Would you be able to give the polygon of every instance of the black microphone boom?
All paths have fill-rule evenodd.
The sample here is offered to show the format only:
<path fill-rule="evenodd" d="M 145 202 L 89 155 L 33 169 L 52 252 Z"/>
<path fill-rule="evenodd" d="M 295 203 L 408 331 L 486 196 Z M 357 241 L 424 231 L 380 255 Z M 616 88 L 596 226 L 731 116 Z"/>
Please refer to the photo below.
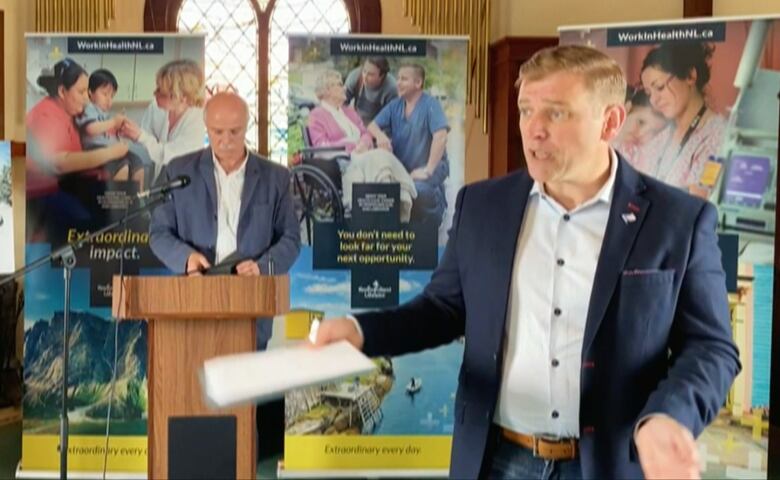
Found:
<path fill-rule="evenodd" d="M 153 195 L 160 194 L 164 195 L 170 192 L 171 190 L 183 188 L 190 184 L 190 177 L 185 175 L 181 175 L 172 180 L 164 184 L 156 186 L 148 190 L 138 193 L 137 196 L 140 199 L 146 198 Z"/>

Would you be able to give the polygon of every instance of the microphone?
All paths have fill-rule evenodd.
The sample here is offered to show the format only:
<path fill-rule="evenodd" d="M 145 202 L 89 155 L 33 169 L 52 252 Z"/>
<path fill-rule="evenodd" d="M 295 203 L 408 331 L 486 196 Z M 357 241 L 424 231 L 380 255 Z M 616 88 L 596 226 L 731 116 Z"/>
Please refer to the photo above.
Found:
<path fill-rule="evenodd" d="M 181 175 L 166 183 L 138 193 L 137 196 L 139 199 L 143 199 L 153 195 L 160 194 L 164 195 L 170 192 L 171 190 L 183 188 L 189 185 L 191 181 L 189 176 Z"/>

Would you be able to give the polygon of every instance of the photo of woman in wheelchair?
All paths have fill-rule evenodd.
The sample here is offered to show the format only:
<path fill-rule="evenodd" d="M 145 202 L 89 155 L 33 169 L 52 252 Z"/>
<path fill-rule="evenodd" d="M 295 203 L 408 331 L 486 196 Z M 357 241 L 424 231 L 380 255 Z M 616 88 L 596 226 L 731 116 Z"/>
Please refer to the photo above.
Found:
<path fill-rule="evenodd" d="M 400 183 L 401 221 L 409 223 L 414 200 L 417 196 L 414 181 L 402 163 L 390 151 L 375 147 L 375 141 L 355 109 L 345 104 L 346 94 L 341 74 L 337 71 L 328 69 L 323 71 L 317 76 L 314 89 L 318 102 L 310 111 L 307 118 L 300 120 L 304 147 L 298 151 L 297 164 L 292 167 L 294 192 L 301 202 L 299 215 L 306 228 L 302 241 L 311 240 L 310 229 L 312 220 L 341 219 L 350 215 L 352 200 L 352 185 L 356 183 Z M 304 110 L 313 106 L 300 101 L 296 108 Z"/>

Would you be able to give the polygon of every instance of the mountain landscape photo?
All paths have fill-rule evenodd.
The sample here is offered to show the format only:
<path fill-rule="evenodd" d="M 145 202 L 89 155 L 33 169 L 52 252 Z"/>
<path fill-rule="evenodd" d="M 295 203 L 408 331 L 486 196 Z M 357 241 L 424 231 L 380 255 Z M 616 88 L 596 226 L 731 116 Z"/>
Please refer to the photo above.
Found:
<path fill-rule="evenodd" d="M 114 355 L 114 323 L 88 312 L 71 312 L 70 321 L 68 388 L 69 419 L 71 433 L 86 434 L 104 434 L 109 399 Z M 25 389 L 23 400 L 25 431 L 40 434 L 58 433 L 61 404 L 63 315 L 61 311 L 54 313 L 51 319 L 37 321 L 24 332 L 24 377 Z M 138 321 L 118 323 L 118 349 L 116 383 L 111 408 L 111 433 L 121 435 L 146 435 L 147 401 L 147 354 L 146 323 Z"/>

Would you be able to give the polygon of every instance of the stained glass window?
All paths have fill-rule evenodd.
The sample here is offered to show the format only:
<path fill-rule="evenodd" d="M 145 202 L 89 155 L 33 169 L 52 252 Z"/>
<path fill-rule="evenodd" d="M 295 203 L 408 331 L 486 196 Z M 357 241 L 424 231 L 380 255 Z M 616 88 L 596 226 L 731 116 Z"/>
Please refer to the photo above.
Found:
<path fill-rule="evenodd" d="M 287 79 L 288 45 L 286 38 L 287 33 L 348 33 L 350 29 L 349 14 L 343 0 L 184 0 L 179 11 L 177 26 L 180 32 L 206 33 L 206 55 L 205 71 L 207 88 L 212 92 L 231 87 L 249 102 L 251 116 L 247 136 L 247 144 L 254 149 L 258 148 L 259 138 L 258 99 L 260 95 L 268 95 L 268 150 L 270 159 L 282 163 L 286 163 L 287 137 L 287 110 L 288 100 Z M 260 35 L 267 35 L 268 55 L 269 61 L 267 67 L 260 64 L 259 68 Z M 267 7 L 270 9 L 267 29 L 261 28 L 258 13 L 265 15 Z M 260 75 L 268 75 L 268 92 L 260 92 Z"/>

